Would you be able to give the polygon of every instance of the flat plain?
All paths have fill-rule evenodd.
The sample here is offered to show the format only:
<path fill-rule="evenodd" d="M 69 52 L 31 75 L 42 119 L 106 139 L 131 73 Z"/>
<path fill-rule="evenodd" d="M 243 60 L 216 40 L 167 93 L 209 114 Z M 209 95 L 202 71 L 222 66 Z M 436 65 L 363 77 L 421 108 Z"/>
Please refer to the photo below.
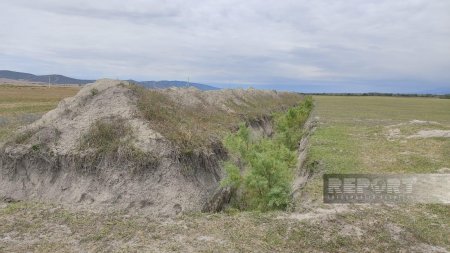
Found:
<path fill-rule="evenodd" d="M 417 136 L 420 131 L 437 131 L 442 133 L 450 129 L 450 100 L 429 98 L 360 97 L 314 96 L 315 106 L 314 117 L 318 117 L 318 125 L 310 140 L 308 161 L 313 171 L 312 178 L 289 212 L 243 212 L 233 209 L 214 214 L 190 213 L 171 218 L 159 218 L 136 215 L 132 213 L 99 213 L 94 210 L 76 211 L 68 207 L 48 203 L 0 201 L 0 251 L 9 252 L 143 252 L 357 252 L 450 252 L 450 206 L 438 204 L 396 205 L 328 205 L 322 203 L 322 187 L 321 174 L 326 173 L 437 173 L 450 168 L 450 138 L 424 135 Z M 75 94 L 78 88 L 16 87 L 0 87 L 0 140 L 6 140 L 20 125 L 27 124 L 55 106 L 60 99 Z"/>
<path fill-rule="evenodd" d="M 31 86 L 27 85 L 13 84 L 12 85 L 2 84 L 0 87 L 0 143 L 3 141 L 20 126 L 30 123 L 38 118 L 48 111 L 56 107 L 59 101 L 66 97 L 74 96 L 80 88 L 75 86 L 41 86 L 35 85 Z"/>
<path fill-rule="evenodd" d="M 418 136 L 419 131 L 439 131 L 444 135 L 450 128 L 450 99 L 422 98 L 378 97 L 364 97 L 316 96 L 316 114 L 319 118 L 320 125 L 311 142 L 311 160 L 320 160 L 327 164 L 327 172 L 408 173 L 422 173 L 435 172 L 450 167 L 450 138 L 435 136 Z"/>

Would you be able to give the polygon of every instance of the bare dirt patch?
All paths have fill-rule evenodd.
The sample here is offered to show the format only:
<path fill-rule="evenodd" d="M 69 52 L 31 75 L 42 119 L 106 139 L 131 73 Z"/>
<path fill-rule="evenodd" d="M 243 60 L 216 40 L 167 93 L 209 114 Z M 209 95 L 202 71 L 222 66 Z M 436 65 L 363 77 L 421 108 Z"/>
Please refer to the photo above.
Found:
<path fill-rule="evenodd" d="M 328 208 L 318 208 L 317 206 L 312 209 L 312 210 L 304 212 L 296 212 L 288 214 L 281 215 L 276 218 L 280 219 L 294 219 L 300 221 L 309 220 L 307 221 L 320 220 L 324 220 L 337 215 L 345 213 L 352 212 L 348 204 L 343 204 L 341 205 L 335 205 L 331 206 Z"/>
<path fill-rule="evenodd" d="M 450 138 L 450 130 L 422 130 L 417 133 L 413 135 L 408 136 L 407 138 Z"/>
<path fill-rule="evenodd" d="M 401 139 L 426 138 L 450 138 L 450 130 L 448 130 L 449 127 L 438 122 L 434 121 L 414 120 L 410 120 L 412 121 L 385 126 L 386 131 L 385 134 L 386 138 L 390 141 L 393 141 Z"/>

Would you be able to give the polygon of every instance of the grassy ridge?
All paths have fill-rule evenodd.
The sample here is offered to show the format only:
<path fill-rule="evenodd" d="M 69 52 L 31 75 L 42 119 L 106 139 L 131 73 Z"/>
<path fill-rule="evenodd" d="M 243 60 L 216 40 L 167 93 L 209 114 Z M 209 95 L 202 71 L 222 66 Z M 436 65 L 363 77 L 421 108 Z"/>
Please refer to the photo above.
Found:
<path fill-rule="evenodd" d="M 239 105 L 233 102 L 232 98 L 228 99 L 225 103 L 227 107 L 232 109 L 235 112 L 226 111 L 221 105 L 209 104 L 204 101 L 200 104 L 184 104 L 171 98 L 168 93 L 160 90 L 150 89 L 146 89 L 140 86 L 134 85 L 131 88 L 138 97 L 137 105 L 144 118 L 149 121 L 152 127 L 157 131 L 181 148 L 182 151 L 188 153 L 194 150 L 205 148 L 211 141 L 220 140 L 231 130 L 237 127 L 240 122 L 259 118 L 269 115 L 275 111 L 279 111 L 295 105 L 298 101 L 302 99 L 302 95 L 285 93 L 279 95 L 281 99 L 273 99 L 266 96 L 259 95 L 255 95 L 245 99 L 244 103 Z M 192 99 L 205 100 L 206 92 Z"/>

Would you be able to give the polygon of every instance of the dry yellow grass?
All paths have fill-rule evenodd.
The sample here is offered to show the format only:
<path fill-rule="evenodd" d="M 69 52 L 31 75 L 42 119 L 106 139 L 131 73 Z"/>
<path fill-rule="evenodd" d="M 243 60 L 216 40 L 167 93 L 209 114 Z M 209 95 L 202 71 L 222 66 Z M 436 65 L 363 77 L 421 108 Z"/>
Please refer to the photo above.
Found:
<path fill-rule="evenodd" d="M 138 107 L 142 113 L 143 117 L 149 121 L 152 127 L 171 141 L 181 147 L 182 152 L 189 153 L 197 149 L 202 149 L 208 146 L 214 140 L 220 140 L 233 129 L 237 128 L 240 122 L 246 121 L 259 120 L 264 117 L 271 117 L 272 113 L 283 111 L 294 106 L 299 104 L 304 98 L 302 95 L 294 93 L 266 93 L 261 91 L 239 90 L 240 94 L 230 94 L 228 90 L 203 92 L 197 91 L 189 94 L 187 100 L 202 101 L 198 103 L 187 101 L 183 101 L 180 95 L 173 91 L 167 90 L 145 89 L 140 86 L 132 86 L 138 97 Z M 223 103 L 208 102 L 207 97 L 211 97 L 224 100 Z"/>
<path fill-rule="evenodd" d="M 10 85 L 4 84 L 0 86 L 0 142 L 4 141 L 6 138 L 20 126 L 32 122 L 46 112 L 56 107 L 59 101 L 67 97 L 73 96 L 79 91 L 80 87 L 72 86 L 55 86 L 19 85 Z"/>
<path fill-rule="evenodd" d="M 21 110 L 24 108 L 31 108 L 35 107 L 42 108 L 41 112 L 45 112 L 45 108 L 56 105 L 61 99 L 75 95 L 79 91 L 79 87 L 70 86 L 66 87 L 62 86 L 29 86 L 7 85 L 0 85 L 0 116 L 2 116 L 16 112 L 16 111 L 25 113 L 30 112 L 36 112 L 40 111 L 36 109 L 28 110 Z"/>

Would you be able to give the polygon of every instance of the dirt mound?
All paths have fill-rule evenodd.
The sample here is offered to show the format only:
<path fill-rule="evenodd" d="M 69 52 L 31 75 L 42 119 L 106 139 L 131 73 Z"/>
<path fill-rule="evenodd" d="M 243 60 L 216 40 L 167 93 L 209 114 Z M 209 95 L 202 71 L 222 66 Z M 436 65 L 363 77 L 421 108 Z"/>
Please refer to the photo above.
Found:
<path fill-rule="evenodd" d="M 200 210 L 214 194 L 223 175 L 219 162 L 227 155 L 220 141 L 224 131 L 242 121 L 246 121 L 262 132 L 271 132 L 269 112 L 289 107 L 301 99 L 300 95 L 267 91 L 243 90 L 201 91 L 190 88 L 186 89 L 144 90 L 126 82 L 104 79 L 85 86 L 76 96 L 64 99 L 57 107 L 32 124 L 21 129 L 17 135 L 0 148 L 0 197 L 56 202 L 101 210 L 130 210 L 162 215 L 173 215 L 183 211 Z M 198 145 L 191 145 L 197 140 Z"/>

